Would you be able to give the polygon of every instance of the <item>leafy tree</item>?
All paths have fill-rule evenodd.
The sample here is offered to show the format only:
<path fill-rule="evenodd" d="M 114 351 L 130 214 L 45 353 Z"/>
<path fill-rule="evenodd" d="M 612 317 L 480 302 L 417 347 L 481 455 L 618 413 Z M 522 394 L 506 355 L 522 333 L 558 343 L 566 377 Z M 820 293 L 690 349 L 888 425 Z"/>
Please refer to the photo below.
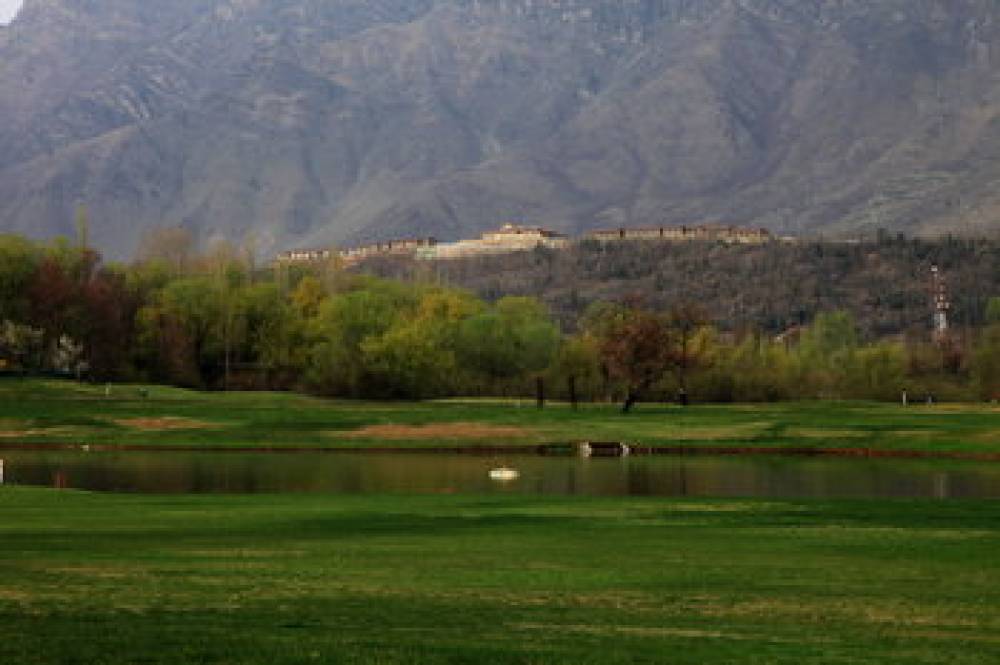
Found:
<path fill-rule="evenodd" d="M 17 324 L 9 320 L 0 321 L 0 360 L 6 368 L 15 368 L 19 370 L 36 370 L 42 367 L 44 347 L 43 342 L 44 335 L 42 331 L 23 324 Z"/>
<path fill-rule="evenodd" d="M 847 393 L 851 396 L 857 398 L 892 400 L 896 399 L 905 385 L 906 352 L 899 344 L 885 342 L 876 344 L 859 348 L 853 356 L 851 365 L 845 368 Z"/>
<path fill-rule="evenodd" d="M 459 388 L 460 370 L 456 355 L 457 342 L 462 322 L 482 309 L 481 303 L 465 293 L 443 291 L 426 293 L 415 310 L 399 319 L 396 325 L 381 336 L 368 338 L 361 344 L 365 362 L 380 392 L 393 397 L 418 398 L 448 394 Z"/>
<path fill-rule="evenodd" d="M 224 362 L 225 347 L 220 330 L 224 319 L 218 289 L 213 279 L 206 277 L 186 277 L 171 282 L 161 291 L 156 311 L 145 314 L 144 319 L 158 328 L 157 332 L 163 359 L 167 361 L 170 375 L 179 383 L 203 387 L 211 384 L 219 374 Z"/>
<path fill-rule="evenodd" d="M 490 384 L 506 384 L 512 380 L 522 378 L 529 373 L 538 373 L 548 367 L 558 346 L 560 335 L 558 329 L 549 317 L 544 305 L 535 299 L 524 297 L 507 297 L 499 301 L 490 309 L 468 318 L 464 321 L 457 336 L 458 356 L 462 366 L 483 378 Z"/>
<path fill-rule="evenodd" d="M 567 395 L 574 404 L 581 388 L 587 389 L 587 393 L 595 395 L 601 375 L 601 363 L 599 343 L 594 337 L 586 333 L 582 334 L 564 339 L 557 352 L 550 372 L 553 377 L 564 381 L 567 388 Z"/>
<path fill-rule="evenodd" d="M 7 320 L 23 323 L 27 321 L 30 308 L 29 289 L 40 260 L 40 252 L 37 247 L 25 239 L 18 236 L 0 235 L 0 321 Z"/>
<path fill-rule="evenodd" d="M 80 305 L 78 285 L 58 260 L 50 256 L 46 256 L 39 265 L 33 276 L 27 291 L 31 303 L 30 322 L 43 331 L 45 348 L 50 351 L 54 350 L 57 341 L 64 336 L 73 334 Z"/>
<path fill-rule="evenodd" d="M 669 325 L 663 316 L 643 308 L 632 302 L 613 308 L 604 308 L 592 323 L 599 338 L 601 356 L 612 378 L 621 381 L 625 387 L 625 397 L 622 408 L 622 413 L 628 413 L 643 396 L 663 375 L 675 360 L 671 352 L 671 339 Z"/>
<path fill-rule="evenodd" d="M 85 316 L 78 331 L 91 377 L 100 380 L 116 379 L 130 372 L 128 350 L 135 333 L 135 323 L 139 302 L 134 292 L 129 288 L 126 276 L 121 272 L 106 268 L 101 270 L 84 286 L 81 296 L 85 310 Z"/>
<path fill-rule="evenodd" d="M 318 278 L 311 276 L 305 276 L 298 283 L 291 295 L 291 302 L 297 313 L 304 319 L 314 319 L 318 314 L 322 303 L 327 297 L 327 293 L 322 283 Z"/>
<path fill-rule="evenodd" d="M 734 345 L 715 346 L 706 356 L 712 360 L 709 368 L 701 375 L 697 377 L 694 392 L 711 401 L 730 402 L 736 401 L 751 402 L 770 402 L 796 395 L 800 388 L 797 384 L 797 359 L 782 344 L 776 343 L 764 336 L 757 334 L 747 336 Z"/>
<path fill-rule="evenodd" d="M 282 296 L 278 285 L 272 282 L 250 285 L 234 293 L 236 315 L 242 331 L 242 348 L 237 348 L 237 357 L 242 360 L 252 362 L 271 369 L 288 370 L 303 367 L 305 360 L 303 345 L 304 339 L 303 321 L 297 315 L 290 302 Z"/>
<path fill-rule="evenodd" d="M 803 333 L 798 348 L 798 356 L 804 388 L 819 396 L 839 395 L 843 387 L 844 368 L 850 367 L 854 361 L 854 355 L 858 346 L 856 327 L 852 315 L 843 311 L 820 313 Z"/>
<path fill-rule="evenodd" d="M 381 336 L 391 329 L 399 317 L 414 308 L 418 300 L 416 290 L 398 283 L 378 280 L 369 280 L 353 291 L 334 296 L 323 302 L 309 333 L 314 342 L 311 347 L 307 380 L 312 387 L 324 393 L 354 396 L 366 395 L 369 375 L 361 345 L 368 339 Z"/>

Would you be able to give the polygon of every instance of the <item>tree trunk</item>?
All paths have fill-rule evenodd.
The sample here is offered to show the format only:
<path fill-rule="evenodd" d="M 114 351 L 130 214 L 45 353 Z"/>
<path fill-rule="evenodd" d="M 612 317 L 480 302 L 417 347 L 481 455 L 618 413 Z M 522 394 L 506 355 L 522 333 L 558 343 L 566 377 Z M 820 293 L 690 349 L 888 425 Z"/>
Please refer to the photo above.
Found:
<path fill-rule="evenodd" d="M 571 375 L 567 378 L 568 386 L 568 391 L 570 403 L 573 410 L 578 410 L 578 400 L 576 390 L 576 377 Z"/>
<path fill-rule="evenodd" d="M 537 409 L 544 409 L 545 403 L 544 380 L 542 377 L 536 377 L 536 391 Z"/>
<path fill-rule="evenodd" d="M 630 413 L 633 406 L 638 402 L 639 396 L 633 389 L 629 389 L 622 407 L 622 413 L 626 414 Z"/>

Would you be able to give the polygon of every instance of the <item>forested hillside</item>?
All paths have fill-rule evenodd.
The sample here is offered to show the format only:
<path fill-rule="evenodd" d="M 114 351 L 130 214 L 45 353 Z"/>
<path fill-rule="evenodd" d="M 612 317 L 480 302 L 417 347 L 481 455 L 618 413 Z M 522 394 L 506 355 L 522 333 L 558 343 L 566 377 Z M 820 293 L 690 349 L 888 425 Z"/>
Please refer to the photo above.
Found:
<path fill-rule="evenodd" d="M 938 265 L 945 276 L 953 306 L 951 317 L 955 327 L 983 325 L 988 299 L 1000 292 L 1000 240 L 947 238 L 932 240 L 882 234 L 868 241 L 852 243 L 823 241 L 737 245 L 723 243 L 635 241 L 600 243 L 588 240 L 562 251 L 539 250 L 507 255 L 425 263 L 394 260 L 372 260 L 360 269 L 387 277 L 427 280 L 467 288 L 490 300 L 512 294 L 540 297 L 569 328 L 591 302 L 639 296 L 653 308 L 666 309 L 678 303 L 695 303 L 704 310 L 707 319 L 724 330 L 757 329 L 776 335 L 793 326 L 810 322 L 820 311 L 849 310 L 868 339 L 907 333 L 927 337 L 932 323 L 931 266 Z"/>

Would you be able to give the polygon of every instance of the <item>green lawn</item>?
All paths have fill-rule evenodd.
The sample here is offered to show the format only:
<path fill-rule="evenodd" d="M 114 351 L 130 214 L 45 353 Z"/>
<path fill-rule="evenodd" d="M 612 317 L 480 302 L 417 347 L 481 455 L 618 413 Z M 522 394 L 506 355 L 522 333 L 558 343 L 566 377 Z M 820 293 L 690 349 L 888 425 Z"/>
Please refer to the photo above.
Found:
<path fill-rule="evenodd" d="M 518 445 L 586 440 L 615 440 L 658 446 L 692 446 L 840 448 L 935 453 L 1000 453 L 1000 408 L 995 405 L 913 405 L 905 408 L 898 404 L 811 402 L 758 405 L 708 405 L 686 408 L 645 403 L 633 414 L 623 417 L 614 405 L 587 405 L 575 412 L 564 404 L 553 404 L 539 412 L 532 403 L 464 400 L 416 403 L 382 403 L 331 401 L 284 393 L 201 393 L 160 386 L 148 387 L 148 397 L 141 397 L 139 386 L 114 386 L 107 397 L 103 387 L 68 382 L 4 379 L 0 381 L 0 446 L 16 444 L 77 444 L 118 446 L 311 447 L 329 448 Z"/>
<path fill-rule="evenodd" d="M 0 664 L 169 663 L 757 663 L 1000 663 L 1000 504 L 983 502 L 793 502 L 608 499 L 594 500 L 480 496 L 128 496 L 0 488 Z"/>

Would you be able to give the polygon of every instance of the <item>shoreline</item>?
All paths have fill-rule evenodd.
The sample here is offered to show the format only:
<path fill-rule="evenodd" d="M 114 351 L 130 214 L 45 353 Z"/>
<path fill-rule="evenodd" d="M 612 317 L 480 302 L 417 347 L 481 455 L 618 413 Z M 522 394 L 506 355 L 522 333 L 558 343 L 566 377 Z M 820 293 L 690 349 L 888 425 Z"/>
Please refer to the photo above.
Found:
<path fill-rule="evenodd" d="M 11 452 L 164 453 L 257 454 L 409 454 L 486 456 L 505 455 L 553 457 L 585 457 L 572 450 L 584 442 L 548 444 L 475 446 L 354 446 L 346 447 L 312 446 L 179 445 L 93 444 L 7 442 L 0 445 L 0 453 Z M 870 448 L 838 448 L 790 446 L 695 446 L 627 444 L 630 452 L 626 455 L 595 455 L 595 457 L 662 456 L 683 457 L 687 456 L 710 457 L 801 457 L 860 459 L 940 460 L 1000 462 L 1000 452 L 929 451 L 909 450 L 882 450 Z"/>

